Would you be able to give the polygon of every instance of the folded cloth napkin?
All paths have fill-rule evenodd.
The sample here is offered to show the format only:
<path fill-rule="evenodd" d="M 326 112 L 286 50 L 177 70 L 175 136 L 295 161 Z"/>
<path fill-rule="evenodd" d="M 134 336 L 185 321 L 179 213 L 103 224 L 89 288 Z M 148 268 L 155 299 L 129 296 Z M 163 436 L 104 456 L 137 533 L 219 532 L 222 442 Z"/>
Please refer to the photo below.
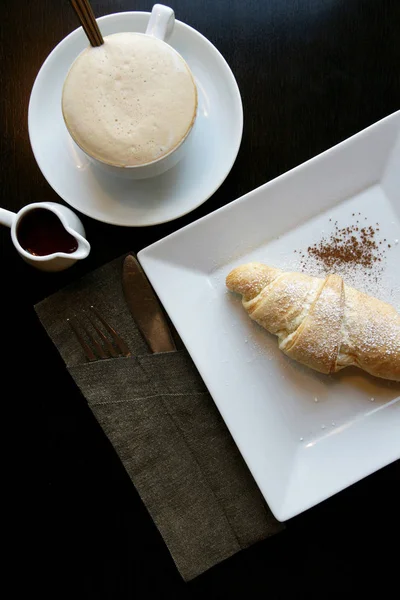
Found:
<path fill-rule="evenodd" d="M 179 338 L 176 339 L 178 351 L 151 355 L 126 306 L 122 290 L 122 257 L 111 262 L 43 301 L 35 307 L 40 320 L 62 356 L 71 375 L 81 390 L 97 420 L 114 447 L 131 479 L 162 535 L 183 578 L 189 580 L 240 550 L 281 530 L 283 525 L 274 518 L 264 501 L 200 376 Z M 66 319 L 75 315 L 82 316 L 92 304 L 128 343 L 133 356 L 88 362 Z"/>

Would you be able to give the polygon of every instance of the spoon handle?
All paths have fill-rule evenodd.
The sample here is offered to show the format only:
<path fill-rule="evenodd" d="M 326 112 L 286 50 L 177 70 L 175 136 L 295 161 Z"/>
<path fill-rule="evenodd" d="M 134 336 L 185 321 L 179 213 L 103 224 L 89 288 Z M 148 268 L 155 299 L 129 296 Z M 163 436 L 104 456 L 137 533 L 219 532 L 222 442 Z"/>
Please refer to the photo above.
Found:
<path fill-rule="evenodd" d="M 92 46 L 101 46 L 104 42 L 103 38 L 97 23 L 92 9 L 89 0 L 70 0 L 77 16 Z"/>

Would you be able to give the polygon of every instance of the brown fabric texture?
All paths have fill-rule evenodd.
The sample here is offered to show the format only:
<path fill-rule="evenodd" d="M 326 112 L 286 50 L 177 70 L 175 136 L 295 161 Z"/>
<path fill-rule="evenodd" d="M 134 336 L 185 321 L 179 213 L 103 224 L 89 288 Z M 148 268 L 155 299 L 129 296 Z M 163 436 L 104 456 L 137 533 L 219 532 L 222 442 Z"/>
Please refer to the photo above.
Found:
<path fill-rule="evenodd" d="M 238 551 L 281 530 L 283 525 L 277 522 L 269 510 L 191 359 L 176 335 L 178 351 L 151 355 L 125 304 L 121 288 L 122 257 L 104 266 L 38 304 L 35 308 L 41 321 L 63 358 L 71 375 L 81 390 L 97 420 L 112 444 L 163 537 L 183 578 L 189 580 Z M 66 319 L 77 315 L 83 321 L 87 310 L 92 304 L 128 343 L 133 356 L 88 362 Z"/>

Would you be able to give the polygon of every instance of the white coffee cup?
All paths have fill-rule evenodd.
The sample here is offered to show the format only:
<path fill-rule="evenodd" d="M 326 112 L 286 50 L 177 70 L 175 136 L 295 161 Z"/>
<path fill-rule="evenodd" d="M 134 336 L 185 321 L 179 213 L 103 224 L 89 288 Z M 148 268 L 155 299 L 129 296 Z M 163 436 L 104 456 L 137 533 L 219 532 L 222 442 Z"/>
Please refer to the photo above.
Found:
<path fill-rule="evenodd" d="M 152 177 L 162 174 L 177 164 L 183 157 L 188 147 L 188 141 L 192 132 L 195 121 L 197 108 L 197 91 L 193 78 L 191 78 L 194 91 L 193 96 L 195 100 L 193 107 L 188 105 L 188 110 L 192 111 L 191 116 L 191 121 L 185 133 L 171 149 L 166 151 L 154 159 L 138 164 L 117 164 L 117 161 L 109 161 L 96 155 L 81 143 L 73 131 L 64 111 L 65 85 L 63 92 L 63 108 L 64 120 L 71 136 L 77 144 L 93 163 L 109 173 L 133 179 L 140 179 Z M 174 12 L 171 8 L 157 3 L 153 8 L 145 34 L 134 34 L 138 36 L 150 36 L 164 43 L 172 33 L 175 21 Z M 184 64 L 190 75 L 190 70 L 181 56 L 168 45 L 168 54 L 174 53 Z"/>

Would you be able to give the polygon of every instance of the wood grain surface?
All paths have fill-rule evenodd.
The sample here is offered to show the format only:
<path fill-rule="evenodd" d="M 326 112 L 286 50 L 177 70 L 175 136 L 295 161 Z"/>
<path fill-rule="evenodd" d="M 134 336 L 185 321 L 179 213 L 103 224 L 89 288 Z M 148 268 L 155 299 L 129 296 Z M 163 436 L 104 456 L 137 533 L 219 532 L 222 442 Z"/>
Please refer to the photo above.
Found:
<path fill-rule="evenodd" d="M 17 568 L 23 576 L 26 562 L 39 559 L 36 582 L 39 591 L 49 585 L 52 598 L 237 598 L 341 598 L 368 592 L 381 598 L 396 597 L 387 588 L 394 580 L 400 518 L 400 463 L 392 464 L 289 522 L 284 533 L 238 554 L 187 585 L 183 583 L 158 532 L 119 461 L 73 383 L 33 312 L 33 304 L 81 275 L 130 250 L 137 251 L 306 160 L 400 108 L 400 4 L 397 0 L 170 0 L 177 17 L 200 31 L 219 49 L 231 67 L 241 90 L 244 108 L 244 135 L 238 158 L 228 178 L 210 200 L 189 215 L 165 225 L 139 229 L 117 228 L 82 217 L 93 250 L 89 258 L 62 274 L 43 274 L 29 267 L 16 255 L 7 230 L 1 227 L 1 283 L 4 327 L 11 323 L 14 331 L 11 343 L 3 336 L 2 380 L 14 375 L 15 389 L 2 395 L 14 403 L 19 427 L 10 425 L 13 447 L 8 454 L 13 457 L 18 449 L 23 458 L 13 461 L 14 474 L 20 483 L 14 497 L 33 507 L 24 514 L 37 525 L 47 550 L 20 555 Z M 43 61 L 60 40 L 79 25 L 67 0 L 2 0 L 0 4 L 0 157 L 1 161 L 0 206 L 16 211 L 30 201 L 60 201 L 39 171 L 30 148 L 27 125 L 27 111 L 31 87 Z M 95 16 L 127 10 L 150 10 L 153 2 L 130 0 L 92 0 Z M 22 547 L 32 543 L 23 527 L 18 540 Z"/>

